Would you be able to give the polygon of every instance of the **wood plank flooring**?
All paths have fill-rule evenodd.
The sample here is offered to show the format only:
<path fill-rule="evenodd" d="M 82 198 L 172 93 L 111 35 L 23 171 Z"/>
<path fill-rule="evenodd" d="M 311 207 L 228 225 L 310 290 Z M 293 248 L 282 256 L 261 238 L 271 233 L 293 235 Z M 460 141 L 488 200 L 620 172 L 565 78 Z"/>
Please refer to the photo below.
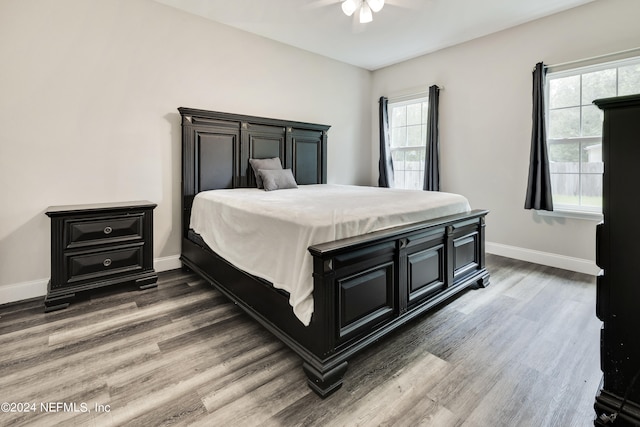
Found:
<path fill-rule="evenodd" d="M 297 356 L 196 275 L 176 271 L 159 274 L 158 289 L 111 291 L 80 299 L 65 310 L 44 314 L 42 300 L 0 306 L 0 402 L 13 402 L 21 412 L 0 412 L 0 425 L 160 425 L 375 426 L 380 425 L 448 427 L 521 426 L 592 426 L 594 399 L 601 376 L 599 365 L 599 322 L 595 316 L 595 277 L 489 255 L 487 264 L 492 284 L 486 289 L 470 289 L 452 301 L 423 316 L 355 357 L 350 363 L 343 387 L 324 401 L 309 390 Z M 34 404 L 27 413 L 17 404 Z"/>

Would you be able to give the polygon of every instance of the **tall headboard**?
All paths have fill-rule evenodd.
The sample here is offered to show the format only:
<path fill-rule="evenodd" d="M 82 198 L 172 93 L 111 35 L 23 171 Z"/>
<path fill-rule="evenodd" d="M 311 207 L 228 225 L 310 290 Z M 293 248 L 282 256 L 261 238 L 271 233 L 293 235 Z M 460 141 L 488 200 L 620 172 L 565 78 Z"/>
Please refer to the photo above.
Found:
<path fill-rule="evenodd" d="M 256 186 L 249 162 L 249 158 L 266 158 L 279 157 L 284 168 L 291 168 L 297 184 L 309 184 L 326 183 L 326 154 L 328 125 L 323 125 L 242 115 L 180 107 L 178 109 L 182 117 L 182 180 L 183 234 L 185 238 L 188 229 L 193 199 L 198 192 L 207 190 L 252 187 Z"/>

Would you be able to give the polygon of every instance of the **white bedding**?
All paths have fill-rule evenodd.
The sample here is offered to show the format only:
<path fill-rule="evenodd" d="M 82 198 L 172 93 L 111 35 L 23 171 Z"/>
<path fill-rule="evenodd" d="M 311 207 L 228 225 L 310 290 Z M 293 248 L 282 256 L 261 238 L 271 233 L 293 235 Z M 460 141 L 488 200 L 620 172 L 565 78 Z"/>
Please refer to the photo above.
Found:
<path fill-rule="evenodd" d="M 309 324 L 313 311 L 312 257 L 306 249 L 311 245 L 363 234 L 387 228 L 470 211 L 469 203 L 463 196 L 441 192 L 321 184 L 317 185 L 303 185 L 298 188 L 268 192 L 254 188 L 204 191 L 195 196 L 190 225 L 215 252 L 240 269 L 269 281 L 276 287 L 289 292 L 291 305 L 295 314 L 305 326 Z"/>

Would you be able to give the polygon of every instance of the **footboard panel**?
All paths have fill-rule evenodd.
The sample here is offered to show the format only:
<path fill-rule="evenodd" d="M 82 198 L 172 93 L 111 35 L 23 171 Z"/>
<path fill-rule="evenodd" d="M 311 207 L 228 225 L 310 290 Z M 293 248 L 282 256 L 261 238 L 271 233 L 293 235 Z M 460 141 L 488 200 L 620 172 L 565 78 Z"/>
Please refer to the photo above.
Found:
<path fill-rule="evenodd" d="M 445 289 L 447 284 L 446 263 L 446 234 L 445 227 L 437 227 L 426 232 L 420 232 L 407 236 L 405 248 L 400 247 L 406 254 L 406 296 L 406 304 L 407 310 Z"/>
<path fill-rule="evenodd" d="M 453 238 L 453 277 L 454 281 L 477 271 L 483 263 L 481 249 L 481 241 L 480 232 L 473 223 L 456 230 L 456 237 Z"/>
<path fill-rule="evenodd" d="M 337 342 L 343 342 L 381 323 L 394 317 L 397 313 L 397 297 L 395 287 L 396 278 L 395 247 L 395 242 L 385 242 L 363 248 L 355 252 L 338 255 L 333 259 L 335 274 L 334 282 L 337 289 L 337 310 L 338 333 Z"/>

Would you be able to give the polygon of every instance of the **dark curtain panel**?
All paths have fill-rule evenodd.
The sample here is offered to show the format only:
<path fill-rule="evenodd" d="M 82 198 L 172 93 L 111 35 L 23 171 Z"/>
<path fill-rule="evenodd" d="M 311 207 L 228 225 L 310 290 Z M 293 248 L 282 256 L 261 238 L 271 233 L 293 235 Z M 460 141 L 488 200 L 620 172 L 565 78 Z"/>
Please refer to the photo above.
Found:
<path fill-rule="evenodd" d="M 440 191 L 439 162 L 439 132 L 438 128 L 439 106 L 439 87 L 435 85 L 429 87 L 428 113 L 425 162 L 425 169 L 423 186 L 423 190 L 430 191 Z"/>
<path fill-rule="evenodd" d="M 379 187 L 393 187 L 394 183 L 394 176 L 393 165 L 391 157 L 389 124 L 388 115 L 388 99 L 385 97 L 381 97 L 379 101 L 379 115 L 380 137 L 379 179 L 378 183 Z"/>
<path fill-rule="evenodd" d="M 525 209 L 529 209 L 553 211 L 552 192 L 546 138 L 545 120 L 544 91 L 545 70 L 542 61 L 536 65 L 533 74 L 533 96 L 532 119 L 532 129 L 530 161 L 527 190 L 525 204 Z"/>

